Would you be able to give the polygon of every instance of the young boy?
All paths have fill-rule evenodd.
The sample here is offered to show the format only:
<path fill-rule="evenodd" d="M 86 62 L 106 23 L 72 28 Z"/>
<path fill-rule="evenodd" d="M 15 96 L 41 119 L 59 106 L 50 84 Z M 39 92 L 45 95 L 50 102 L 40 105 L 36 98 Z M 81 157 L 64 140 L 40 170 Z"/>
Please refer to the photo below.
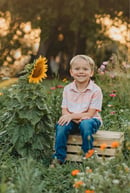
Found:
<path fill-rule="evenodd" d="M 70 74 L 73 78 L 75 80 L 64 87 L 62 105 L 62 116 L 60 117 L 56 126 L 56 135 L 55 148 L 55 152 L 53 156 L 55 159 L 57 163 L 61 164 L 65 162 L 67 147 L 66 147 L 68 136 L 70 133 L 74 132 L 79 131 L 82 137 L 82 149 L 84 153 L 87 153 L 89 149 L 93 149 L 93 138 L 92 134 L 96 133 L 100 126 L 102 121 L 99 112 L 101 111 L 103 94 L 101 90 L 91 79 L 94 73 L 94 67 L 95 65 L 93 59 L 88 56 L 84 55 L 75 55 L 70 62 Z"/>

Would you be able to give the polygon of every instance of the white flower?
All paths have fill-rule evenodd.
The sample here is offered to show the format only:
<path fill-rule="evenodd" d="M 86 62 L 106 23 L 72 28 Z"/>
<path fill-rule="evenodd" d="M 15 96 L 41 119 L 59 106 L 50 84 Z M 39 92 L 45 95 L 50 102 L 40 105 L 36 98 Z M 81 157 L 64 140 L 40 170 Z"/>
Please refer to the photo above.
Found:
<path fill-rule="evenodd" d="M 117 179 L 115 179 L 111 182 L 114 184 L 119 184 L 121 182 Z"/>

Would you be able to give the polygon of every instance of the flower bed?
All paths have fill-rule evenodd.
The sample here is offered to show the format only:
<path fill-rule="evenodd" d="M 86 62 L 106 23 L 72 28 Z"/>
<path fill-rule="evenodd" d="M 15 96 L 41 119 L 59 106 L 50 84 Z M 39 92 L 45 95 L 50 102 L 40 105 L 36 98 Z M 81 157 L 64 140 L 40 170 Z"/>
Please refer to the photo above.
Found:
<path fill-rule="evenodd" d="M 41 83 L 40 81 L 45 78 L 46 68 L 47 67 L 36 70 L 36 65 L 34 69 L 34 63 L 26 66 L 26 71 L 25 75 L 21 77 L 17 83 L 8 88 L 0 90 L 0 134 L 1 132 L 0 138 L 0 192 L 5 193 L 19 193 L 23 192 L 32 193 L 79 193 L 129 193 L 130 175 L 130 123 L 130 88 L 129 90 L 130 79 L 124 77 L 111 79 L 110 77 L 104 76 L 95 77 L 96 82 L 102 87 L 104 97 L 102 113 L 103 123 L 103 130 L 124 132 L 123 154 L 118 153 L 114 159 L 99 161 L 96 156 L 89 152 L 82 164 L 68 162 L 64 165 L 51 169 L 49 166 L 51 159 L 53 140 L 55 131 L 54 126 L 61 113 L 60 106 L 63 88 L 67 80 L 45 80 Z M 101 147 L 102 151 L 105 151 L 106 146 L 104 142 Z M 118 145 L 116 142 L 113 147 L 118 149 Z"/>

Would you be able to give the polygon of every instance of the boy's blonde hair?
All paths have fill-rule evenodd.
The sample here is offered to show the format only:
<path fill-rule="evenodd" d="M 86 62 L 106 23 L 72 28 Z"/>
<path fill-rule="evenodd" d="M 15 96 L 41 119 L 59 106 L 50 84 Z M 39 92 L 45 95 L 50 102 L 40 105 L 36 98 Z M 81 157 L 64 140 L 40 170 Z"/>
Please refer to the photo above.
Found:
<path fill-rule="evenodd" d="M 70 62 L 70 67 L 72 67 L 74 63 L 77 59 L 82 59 L 86 61 L 88 63 L 89 63 L 90 66 L 92 71 L 94 71 L 95 65 L 95 64 L 94 60 L 90 57 L 86 55 L 77 55 L 73 57 Z"/>

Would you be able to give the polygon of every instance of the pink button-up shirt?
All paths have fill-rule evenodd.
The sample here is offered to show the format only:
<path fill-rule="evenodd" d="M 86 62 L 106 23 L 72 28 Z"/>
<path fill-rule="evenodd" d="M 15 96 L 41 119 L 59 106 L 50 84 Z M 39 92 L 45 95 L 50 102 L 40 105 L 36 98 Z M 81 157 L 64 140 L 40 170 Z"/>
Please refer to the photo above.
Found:
<path fill-rule="evenodd" d="M 101 116 L 99 112 L 101 111 L 102 105 L 102 101 L 103 97 L 102 92 L 99 86 L 97 86 L 91 79 L 87 87 L 82 91 L 78 91 L 78 89 L 76 87 L 75 81 L 69 84 L 64 87 L 63 96 L 62 104 L 62 108 L 67 108 L 69 112 L 74 113 L 78 113 L 87 112 L 89 108 L 90 109 L 95 109 L 97 110 L 93 118 L 97 118 L 98 119 L 102 122 Z"/>

